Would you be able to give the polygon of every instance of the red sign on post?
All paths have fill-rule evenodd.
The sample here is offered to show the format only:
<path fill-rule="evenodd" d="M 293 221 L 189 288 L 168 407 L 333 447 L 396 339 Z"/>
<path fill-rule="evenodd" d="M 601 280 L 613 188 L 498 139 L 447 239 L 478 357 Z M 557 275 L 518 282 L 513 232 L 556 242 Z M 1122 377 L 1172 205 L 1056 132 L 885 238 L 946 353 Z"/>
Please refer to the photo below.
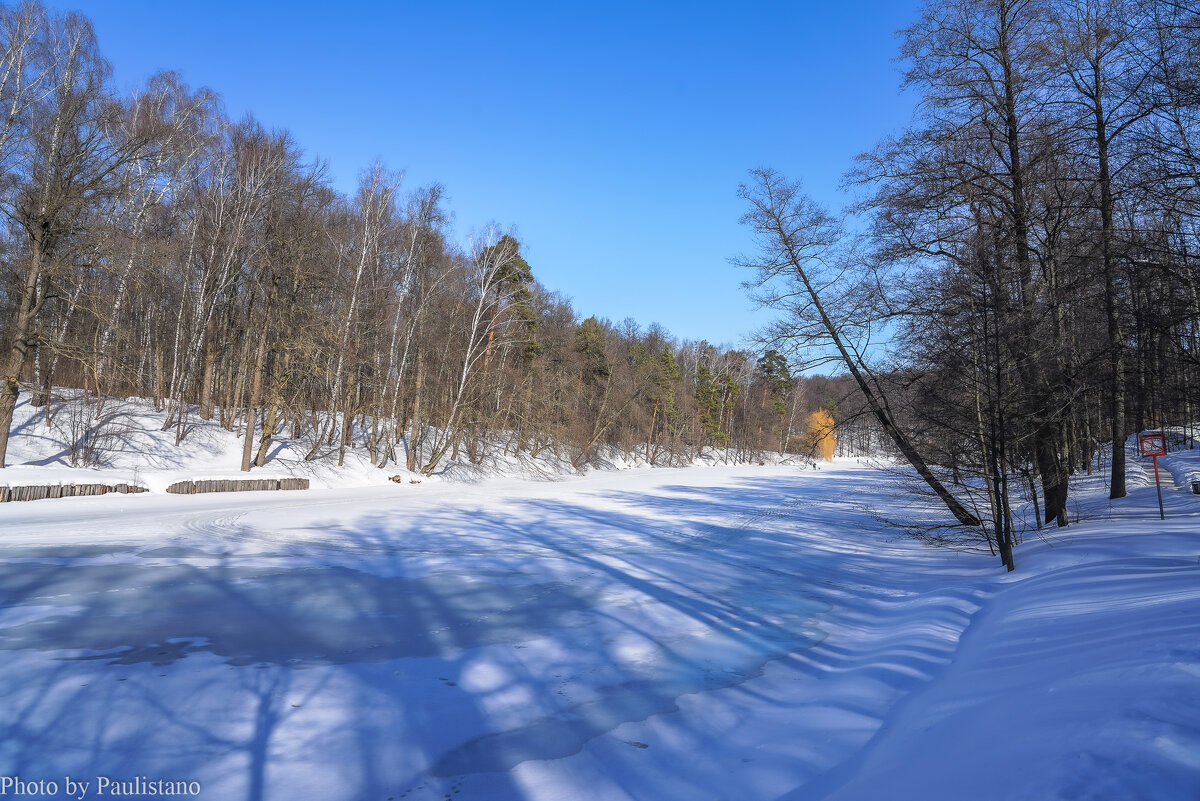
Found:
<path fill-rule="evenodd" d="M 1156 485 L 1160 510 L 1160 520 L 1165 518 L 1157 459 L 1168 454 L 1165 433 L 1161 431 L 1141 433 L 1138 436 L 1140 455 L 1145 458 L 1152 458 L 1154 466 Z"/>
<path fill-rule="evenodd" d="M 1168 454 L 1165 436 L 1163 432 L 1139 433 L 1139 445 L 1141 456 L 1145 458 L 1154 458 Z"/>

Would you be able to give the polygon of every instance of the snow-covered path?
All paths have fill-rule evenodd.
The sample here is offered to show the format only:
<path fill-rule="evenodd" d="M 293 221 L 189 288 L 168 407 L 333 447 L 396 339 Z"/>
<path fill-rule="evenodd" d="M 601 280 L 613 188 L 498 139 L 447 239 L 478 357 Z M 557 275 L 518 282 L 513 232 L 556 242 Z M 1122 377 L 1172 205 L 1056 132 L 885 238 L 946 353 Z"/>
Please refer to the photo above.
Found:
<path fill-rule="evenodd" d="M 1023 571 L 1007 578 L 988 557 L 927 549 L 879 526 L 865 510 L 892 504 L 887 477 L 845 463 L 836 469 L 742 468 L 626 471 L 545 484 L 513 481 L 191 497 L 112 496 L 6 505 L 0 515 L 0 775 L 54 781 L 112 779 L 197 780 L 208 799 L 657 799 L 962 798 L 959 794 L 897 793 L 947 763 L 964 776 L 993 769 L 992 755 L 969 750 L 1022 737 L 1022 755 L 1115 714 L 1103 696 L 1122 680 L 1121 707 L 1145 713 L 1135 726 L 1114 725 L 1076 769 L 1053 762 L 1023 780 L 1057 782 L 1065 798 L 1111 797 L 1102 787 L 1176 788 L 1147 798 L 1194 798 L 1200 790 L 1196 703 L 1200 572 L 1191 499 L 1172 498 L 1183 515 L 1136 564 L 1122 567 L 1131 533 L 1114 533 L 1098 558 L 1077 539 L 1025 546 Z M 1087 770 L 1128 732 L 1162 740 L 1151 773 L 1134 760 L 1101 784 L 1086 784 Z M 1122 656 L 1121 668 L 1081 673 L 1080 664 Z M 1175 717 L 1155 724 L 1152 713 L 1178 694 Z M 1041 706 L 1023 716 L 1004 704 L 1007 697 Z M 1170 618 L 1141 640 L 1148 618 L 1161 612 Z M 1068 698 L 1063 715 L 1047 698 Z"/>

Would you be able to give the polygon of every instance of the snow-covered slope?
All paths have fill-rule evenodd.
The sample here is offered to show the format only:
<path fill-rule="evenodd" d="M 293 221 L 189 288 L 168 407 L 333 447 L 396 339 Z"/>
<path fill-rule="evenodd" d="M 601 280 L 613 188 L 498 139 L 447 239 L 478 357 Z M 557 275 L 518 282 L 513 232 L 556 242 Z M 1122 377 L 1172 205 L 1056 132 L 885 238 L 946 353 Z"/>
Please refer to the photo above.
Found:
<path fill-rule="evenodd" d="M 1101 476 L 1084 477 L 1073 496 L 1083 523 L 1032 538 L 1018 549 L 1016 574 L 986 555 L 928 549 L 875 522 L 872 511 L 894 504 L 892 478 L 847 461 L 816 472 L 781 467 L 599 472 L 554 483 L 510 480 L 200 496 L 102 496 L 0 506 L 0 774 L 28 781 L 87 781 L 135 779 L 197 781 L 205 799 L 733 800 L 1194 799 L 1200 796 L 1200 499 L 1172 483 L 1164 488 L 1168 519 L 1160 522 L 1153 487 L 1140 460 L 1133 465 L 1130 497 L 1109 505 Z M 1196 451 L 1163 459 L 1168 477 L 1193 469 Z"/>
<path fill-rule="evenodd" d="M 473 465 L 462 452 L 457 460 L 445 457 L 432 477 L 412 474 L 405 469 L 405 442 L 396 447 L 396 458 L 381 469 L 373 464 L 366 449 L 367 431 L 357 431 L 339 466 L 337 446 L 323 446 L 314 460 L 305 459 L 312 445 L 308 434 L 292 440 L 282 425 L 271 444 L 265 466 L 240 472 L 245 428 L 237 424 L 232 431 L 222 428 L 218 420 L 201 420 L 194 408 L 186 419 L 184 440 L 177 446 L 178 425 L 167 425 L 167 411 L 156 411 L 151 400 L 136 398 L 108 398 L 98 411 L 94 402 L 83 403 L 77 390 L 59 390 L 49 409 L 31 406 L 29 392 L 22 392 L 15 415 L 5 468 L 0 473 L 0 486 L 85 483 L 132 484 L 159 494 L 176 481 L 204 479 L 306 478 L 314 488 L 329 488 L 386 485 L 392 476 L 401 476 L 403 481 L 449 480 L 462 483 L 501 477 L 536 479 L 558 478 L 576 473 L 567 454 L 544 448 L 535 459 L 526 452 L 518 455 L 498 443 Z M 648 466 L 637 456 L 614 452 L 601 453 L 590 465 L 613 470 Z M 729 462 L 725 454 L 709 450 L 693 466 L 710 466 Z M 765 459 L 781 461 L 768 454 Z"/>
<path fill-rule="evenodd" d="M 268 464 L 247 474 L 240 472 L 243 440 L 238 431 L 225 431 L 216 420 L 202 421 L 195 413 L 187 419 L 185 439 L 176 447 L 177 427 L 164 428 L 167 413 L 155 411 L 152 401 L 138 398 L 109 398 L 98 412 L 93 403 L 80 403 L 78 391 L 60 390 L 50 409 L 32 407 L 29 394 L 23 391 L 14 415 L 14 425 L 4 470 L 0 472 L 0 481 L 7 485 L 73 483 L 131 483 L 161 493 L 173 482 L 191 479 L 289 477 L 309 478 L 315 487 L 383 484 L 397 469 L 386 471 L 373 468 L 361 448 L 348 450 L 345 466 L 336 467 L 336 455 L 306 462 L 307 444 L 282 437 L 271 448 Z"/>

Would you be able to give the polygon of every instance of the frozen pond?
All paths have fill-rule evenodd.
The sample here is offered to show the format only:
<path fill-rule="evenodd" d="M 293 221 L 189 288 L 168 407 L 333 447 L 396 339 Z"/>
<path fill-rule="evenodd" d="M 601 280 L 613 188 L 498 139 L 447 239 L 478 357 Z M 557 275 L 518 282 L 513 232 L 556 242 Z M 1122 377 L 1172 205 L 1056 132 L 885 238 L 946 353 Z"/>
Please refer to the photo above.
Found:
<path fill-rule="evenodd" d="M 33 778 L 100 777 L 200 781 L 206 798 L 504 799 L 570 797 L 619 798 L 624 773 L 674 769 L 655 760 L 686 760 L 691 743 L 708 749 L 693 781 L 674 783 L 676 797 L 689 798 L 717 774 L 741 789 L 758 745 L 726 736 L 774 703 L 777 684 L 802 680 L 807 667 L 797 658 L 826 637 L 822 622 L 848 583 L 869 594 L 874 573 L 868 564 L 828 550 L 816 536 L 862 514 L 861 474 L 746 468 L 642 471 L 555 483 L 328 491 L 283 499 L 258 495 L 81 499 L 7 507 L 0 565 L 0 774 Z M 683 740 L 668 749 L 662 726 Z M 771 797 L 770 770 L 762 793 L 740 797 Z M 780 776 L 779 790 L 797 782 Z"/>

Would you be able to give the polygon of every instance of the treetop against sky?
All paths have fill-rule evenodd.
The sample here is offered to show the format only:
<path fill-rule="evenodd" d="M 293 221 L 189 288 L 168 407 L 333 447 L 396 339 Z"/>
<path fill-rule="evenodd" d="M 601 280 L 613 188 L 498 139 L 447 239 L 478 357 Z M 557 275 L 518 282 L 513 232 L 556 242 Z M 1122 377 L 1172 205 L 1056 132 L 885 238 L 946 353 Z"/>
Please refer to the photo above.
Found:
<path fill-rule="evenodd" d="M 207 86 L 222 94 L 230 118 L 252 113 L 269 127 L 286 128 L 309 154 L 326 159 L 338 189 L 353 195 L 358 175 L 376 160 L 405 173 L 407 190 L 435 182 L 445 185 L 460 240 L 494 220 L 517 228 L 535 275 L 549 288 L 570 296 L 581 314 L 659 323 L 678 336 L 734 344 L 767 320 L 738 289 L 743 276 L 726 260 L 750 248 L 735 190 L 750 168 L 765 164 L 804 178 L 808 191 L 831 207 L 845 204 L 837 186 L 852 157 L 907 121 L 913 103 L 900 93 L 895 31 L 914 20 L 914 0 L 873 0 L 851 3 L 770 2 L 741 5 L 677 3 L 400 3 L 232 2 L 165 4 L 152 0 L 80 0 L 50 5 L 80 12 L 93 20 L 102 52 L 113 64 L 117 86 L 130 90 L 158 70 L 175 70 L 192 87 Z"/>

